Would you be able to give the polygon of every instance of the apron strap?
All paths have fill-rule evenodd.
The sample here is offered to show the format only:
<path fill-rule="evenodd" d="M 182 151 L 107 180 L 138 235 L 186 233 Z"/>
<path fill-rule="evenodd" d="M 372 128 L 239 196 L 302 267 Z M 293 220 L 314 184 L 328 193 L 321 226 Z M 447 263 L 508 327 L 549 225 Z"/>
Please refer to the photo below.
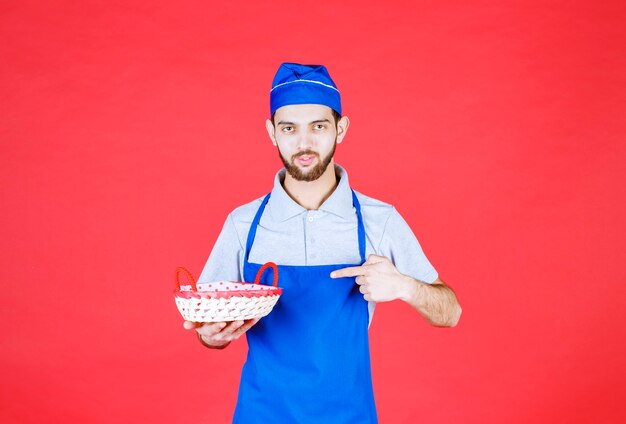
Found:
<path fill-rule="evenodd" d="M 357 222 L 358 230 L 358 234 L 359 252 L 361 260 L 361 264 L 366 261 L 365 256 L 366 247 L 364 226 L 360 204 L 354 191 L 351 188 L 353 204 L 356 210 L 358 223 Z M 248 262 L 250 251 L 255 238 L 257 227 L 266 205 L 271 195 L 271 191 L 264 198 L 251 224 L 250 230 L 249 230 L 246 244 L 246 248 L 243 261 Z"/>
<path fill-rule="evenodd" d="M 248 263 L 249 254 L 256 234 L 256 230 L 264 209 L 270 197 L 271 193 L 270 191 L 265 197 L 262 202 L 262 203 L 257 211 L 255 216 L 251 224 L 250 231 L 249 229 L 246 245 L 246 249 L 244 257 L 244 261 Z"/>
<path fill-rule="evenodd" d="M 358 221 L 358 234 L 359 252 L 361 260 L 361 264 L 366 261 L 365 256 L 366 247 L 365 238 L 365 232 L 364 225 L 362 217 L 360 204 L 354 191 L 351 188 L 352 194 L 353 204 L 356 210 Z"/>

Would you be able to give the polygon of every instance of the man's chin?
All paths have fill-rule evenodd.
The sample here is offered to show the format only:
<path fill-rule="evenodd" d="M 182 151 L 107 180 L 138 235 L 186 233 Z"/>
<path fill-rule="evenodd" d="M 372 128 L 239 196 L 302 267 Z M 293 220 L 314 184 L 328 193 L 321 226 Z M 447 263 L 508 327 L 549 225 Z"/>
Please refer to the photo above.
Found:
<path fill-rule="evenodd" d="M 325 170 L 322 170 L 319 164 L 318 165 L 306 167 L 301 167 L 297 165 L 292 165 L 286 169 L 287 171 L 295 180 L 300 181 L 310 182 L 319 179 Z"/>

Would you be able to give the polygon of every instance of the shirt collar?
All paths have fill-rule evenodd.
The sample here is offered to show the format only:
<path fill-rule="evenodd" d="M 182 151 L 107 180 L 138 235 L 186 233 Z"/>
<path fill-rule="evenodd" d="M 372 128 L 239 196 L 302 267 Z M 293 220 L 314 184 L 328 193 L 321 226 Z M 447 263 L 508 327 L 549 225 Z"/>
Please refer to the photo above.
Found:
<path fill-rule="evenodd" d="M 343 218 L 348 219 L 354 214 L 353 208 L 352 193 L 349 184 L 347 171 L 338 164 L 334 164 L 336 176 L 340 179 L 336 188 L 320 207 L 319 209 L 336 215 Z M 282 183 L 285 177 L 286 169 L 284 167 L 276 173 L 274 180 L 274 184 L 268 204 L 272 218 L 277 221 L 284 221 L 306 211 L 306 209 L 293 200 L 283 188 Z"/>

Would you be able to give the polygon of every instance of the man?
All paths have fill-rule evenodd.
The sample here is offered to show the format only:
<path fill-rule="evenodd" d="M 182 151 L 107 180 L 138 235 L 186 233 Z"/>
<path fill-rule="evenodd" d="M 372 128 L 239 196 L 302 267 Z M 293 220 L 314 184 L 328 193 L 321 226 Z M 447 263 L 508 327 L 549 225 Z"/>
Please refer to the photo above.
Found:
<path fill-rule="evenodd" d="M 452 290 L 441 281 L 407 224 L 393 206 L 368 197 L 351 189 L 346 170 L 333 161 L 336 146 L 344 140 L 349 124 L 348 116 L 342 116 L 339 91 L 324 66 L 283 63 L 276 74 L 270 94 L 270 118 L 266 122 L 267 131 L 285 167 L 276 174 L 271 193 L 237 208 L 229 215 L 200 277 L 199 282 L 224 280 L 253 281 L 262 264 L 270 261 L 278 264 L 279 284 L 284 292 L 272 312 L 260 320 L 205 324 L 183 323 L 186 329 L 196 329 L 201 342 L 207 347 L 221 349 L 245 333 L 248 341 L 248 356 L 242 372 L 234 423 L 377 423 L 370 371 L 368 329 L 375 303 L 400 299 L 410 304 L 430 323 L 437 326 L 454 326 L 459 320 L 461 309 Z"/>

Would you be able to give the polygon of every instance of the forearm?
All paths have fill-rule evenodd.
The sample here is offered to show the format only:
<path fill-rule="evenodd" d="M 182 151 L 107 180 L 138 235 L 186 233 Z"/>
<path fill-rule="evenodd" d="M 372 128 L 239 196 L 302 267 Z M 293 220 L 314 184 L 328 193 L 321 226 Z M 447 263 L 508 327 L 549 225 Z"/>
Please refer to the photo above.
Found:
<path fill-rule="evenodd" d="M 441 283 L 436 283 L 430 284 L 419 281 L 408 276 L 403 276 L 404 280 L 405 289 L 401 298 L 415 309 L 432 325 L 446 327 L 453 327 L 458 323 L 462 311 L 455 294 L 451 288 Z"/>

